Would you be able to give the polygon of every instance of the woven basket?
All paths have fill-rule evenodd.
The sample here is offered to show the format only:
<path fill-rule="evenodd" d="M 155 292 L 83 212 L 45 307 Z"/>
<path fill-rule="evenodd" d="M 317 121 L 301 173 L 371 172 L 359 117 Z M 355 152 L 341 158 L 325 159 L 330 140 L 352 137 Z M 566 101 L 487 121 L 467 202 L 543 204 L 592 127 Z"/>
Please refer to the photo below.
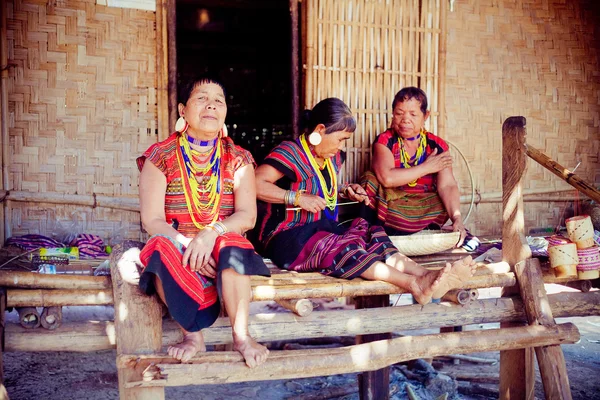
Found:
<path fill-rule="evenodd" d="M 407 256 L 412 256 L 427 255 L 451 249 L 457 244 L 460 238 L 460 232 L 448 232 L 437 230 L 426 230 L 407 236 L 389 236 L 394 245 L 398 248 L 399 252 Z"/>

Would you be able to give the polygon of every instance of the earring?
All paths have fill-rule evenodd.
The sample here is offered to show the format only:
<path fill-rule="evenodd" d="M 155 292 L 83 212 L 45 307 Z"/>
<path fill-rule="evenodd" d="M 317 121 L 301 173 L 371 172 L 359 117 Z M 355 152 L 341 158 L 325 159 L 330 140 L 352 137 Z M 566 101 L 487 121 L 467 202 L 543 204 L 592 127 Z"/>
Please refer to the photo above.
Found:
<path fill-rule="evenodd" d="M 316 146 L 320 144 L 322 140 L 322 138 L 320 134 L 316 131 L 314 131 L 309 135 L 308 140 L 311 145 Z"/>
<path fill-rule="evenodd" d="M 179 117 L 175 125 L 175 130 L 180 133 L 185 133 L 187 130 L 189 126 L 187 122 L 183 117 Z"/>
<path fill-rule="evenodd" d="M 220 138 L 227 137 L 228 135 L 228 130 L 226 125 L 224 124 L 222 128 L 219 132 L 218 137 Z"/>

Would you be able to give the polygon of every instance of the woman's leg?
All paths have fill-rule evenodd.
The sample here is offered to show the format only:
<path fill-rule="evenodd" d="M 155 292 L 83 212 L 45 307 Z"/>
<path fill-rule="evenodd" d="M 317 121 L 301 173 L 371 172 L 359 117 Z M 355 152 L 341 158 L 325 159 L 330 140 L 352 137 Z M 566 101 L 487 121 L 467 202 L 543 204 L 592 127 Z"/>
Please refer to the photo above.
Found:
<path fill-rule="evenodd" d="M 253 367 L 260 365 L 266 361 L 269 351 L 266 347 L 256 342 L 250 335 L 248 331 L 249 307 L 251 296 L 250 276 L 240 274 L 232 269 L 225 269 L 221 275 L 221 279 L 223 302 L 231 323 L 234 347 L 238 351 L 242 354 L 248 366 Z"/>
<path fill-rule="evenodd" d="M 188 332 L 180 326 L 184 336 L 183 341 L 175 345 L 169 346 L 168 350 L 168 354 L 175 358 L 184 362 L 188 361 L 197 353 L 206 351 L 206 347 L 204 341 L 202 331 L 192 332 Z M 161 281 L 156 275 L 154 278 L 154 284 L 157 293 L 165 305 L 166 303 L 163 286 Z"/>
<path fill-rule="evenodd" d="M 446 263 L 444 268 L 448 271 L 440 281 L 440 283 L 433 293 L 433 298 L 441 298 L 447 291 L 457 288 L 462 287 L 465 282 L 472 277 L 476 269 L 476 265 L 471 256 L 468 256 L 453 263 L 454 264 Z M 386 260 L 386 264 L 393 267 L 401 272 L 419 277 L 424 277 L 429 274 L 438 272 L 437 271 L 429 270 L 420 265 L 408 257 L 397 252 Z"/>
<path fill-rule="evenodd" d="M 438 271 L 430 271 L 425 269 L 425 273 L 421 275 L 415 275 L 403 272 L 394 267 L 382 262 L 378 261 L 362 273 L 361 277 L 371 280 L 382 280 L 393 284 L 411 293 L 415 299 L 420 304 L 426 304 L 431 301 L 433 294 L 444 281 L 451 267 L 448 265 Z"/>

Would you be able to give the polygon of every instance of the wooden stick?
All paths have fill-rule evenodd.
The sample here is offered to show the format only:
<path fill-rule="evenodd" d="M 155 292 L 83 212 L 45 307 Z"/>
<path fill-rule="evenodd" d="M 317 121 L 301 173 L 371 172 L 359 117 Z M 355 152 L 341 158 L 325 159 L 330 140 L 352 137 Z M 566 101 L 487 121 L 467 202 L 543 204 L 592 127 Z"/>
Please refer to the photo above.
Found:
<path fill-rule="evenodd" d="M 290 300 L 284 299 L 280 299 L 275 301 L 283 307 L 293 312 L 299 316 L 303 317 L 309 315 L 313 310 L 313 306 L 312 302 L 308 299 L 294 299 Z"/>
<path fill-rule="evenodd" d="M 460 380 L 473 382 L 484 383 L 499 384 L 499 373 L 488 373 L 476 372 L 478 373 L 461 372 L 453 373 L 455 372 L 450 372 L 447 374 L 456 380 Z"/>
<path fill-rule="evenodd" d="M 463 306 L 448 304 L 429 304 L 425 306 L 416 305 L 378 309 L 323 311 L 315 311 L 308 316 L 301 319 L 290 313 L 271 313 L 251 315 L 249 322 L 249 333 L 259 342 L 286 340 L 297 340 L 306 338 L 343 337 L 364 334 L 416 329 L 426 326 L 433 328 L 511 321 L 527 321 L 520 298 L 502 298 L 477 300 Z M 114 322 L 109 322 L 67 322 L 52 332 L 42 329 L 26 329 L 15 323 L 8 323 L 6 327 L 5 351 L 92 351 L 115 348 Z M 580 317 L 600 315 L 600 291 L 586 293 L 568 292 L 549 295 L 549 302 L 555 317 Z M 210 345 L 232 343 L 231 328 L 227 317 L 218 318 L 212 326 L 203 330 L 206 344 Z M 173 320 L 164 320 L 163 325 L 163 333 L 162 342 L 164 346 L 180 342 L 182 338 L 181 331 Z"/>
<path fill-rule="evenodd" d="M 546 154 L 530 145 L 526 143 L 525 148 L 526 154 L 545 168 L 581 192 L 600 204 L 600 191 L 594 187 L 594 185 L 589 183 L 572 172 L 547 156 Z"/>
<path fill-rule="evenodd" d="M 443 356 L 445 357 L 462 361 L 465 361 L 474 363 L 478 363 L 494 365 L 498 363 L 498 361 L 494 359 L 483 358 L 479 357 L 468 356 L 457 354 L 453 355 Z"/>
<path fill-rule="evenodd" d="M 33 329 L 39 327 L 41 322 L 40 316 L 38 310 L 34 307 L 20 307 L 16 308 L 18 313 L 19 317 L 19 322 L 22 327 L 28 329 Z"/>
<path fill-rule="evenodd" d="M 58 306 L 51 307 L 44 307 L 41 317 L 41 326 L 49 330 L 54 330 L 58 328 L 62 323 L 62 307 Z"/>
<path fill-rule="evenodd" d="M 46 289 L 112 289 L 110 277 L 104 276 L 65 275 L 40 274 L 31 272 L 9 271 L 0 271 L 0 286 L 5 287 L 25 288 Z"/>
<path fill-rule="evenodd" d="M 218 384 L 248 381 L 301 378 L 377 370 L 396 363 L 417 358 L 431 357 L 458 352 L 463 353 L 504 350 L 510 348 L 524 348 L 532 346 L 544 346 L 559 343 L 575 343 L 580 337 L 577 327 L 570 323 L 550 327 L 538 326 L 528 326 L 500 329 L 403 337 L 332 349 L 281 351 L 272 351 L 264 364 L 254 368 L 247 367 L 240 352 L 198 353 L 189 363 L 183 364 L 167 355 L 121 355 L 117 357 L 117 369 L 132 371 L 142 369 L 152 364 L 157 367 L 160 376 L 156 375 L 149 381 L 130 381 L 126 386 L 131 388 L 138 387 L 175 386 L 207 384 Z"/>
<path fill-rule="evenodd" d="M 34 289 L 30 290 L 10 289 L 7 292 L 7 303 L 9 307 L 26 307 L 30 306 L 37 307 L 97 305 L 113 305 L 113 296 L 111 290 L 48 290 Z"/>

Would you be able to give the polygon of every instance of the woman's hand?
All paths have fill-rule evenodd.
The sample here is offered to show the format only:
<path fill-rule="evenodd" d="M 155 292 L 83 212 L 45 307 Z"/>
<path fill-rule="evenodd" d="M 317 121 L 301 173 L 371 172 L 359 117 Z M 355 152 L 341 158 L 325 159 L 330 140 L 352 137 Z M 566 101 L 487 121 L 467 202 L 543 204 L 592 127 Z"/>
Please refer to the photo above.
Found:
<path fill-rule="evenodd" d="M 217 236 L 218 236 L 216 232 L 209 228 L 206 228 L 202 230 L 189 242 L 183 255 L 183 265 L 189 265 L 191 271 L 196 272 L 211 278 L 216 278 L 216 264 L 211 254 L 213 250 Z"/>
<path fill-rule="evenodd" d="M 298 193 L 297 195 L 300 195 L 300 200 L 299 198 L 298 204 L 301 208 L 312 213 L 316 213 L 325 209 L 326 203 L 325 199 L 316 195 L 302 193 L 302 194 Z"/>
<path fill-rule="evenodd" d="M 452 157 L 448 151 L 442 153 L 438 155 L 437 152 L 437 147 L 426 159 L 422 165 L 428 168 L 429 174 L 438 172 L 444 169 L 452 166 Z"/>
<path fill-rule="evenodd" d="M 363 187 L 355 183 L 351 183 L 345 188 L 344 194 L 347 198 L 354 201 L 363 202 L 367 205 L 371 204 L 366 192 Z"/>
<path fill-rule="evenodd" d="M 462 222 L 462 220 L 457 220 L 453 222 L 452 227 L 452 231 L 455 232 L 460 232 L 460 238 L 456 246 L 458 248 L 462 246 L 466 237 L 467 232 Z"/>

